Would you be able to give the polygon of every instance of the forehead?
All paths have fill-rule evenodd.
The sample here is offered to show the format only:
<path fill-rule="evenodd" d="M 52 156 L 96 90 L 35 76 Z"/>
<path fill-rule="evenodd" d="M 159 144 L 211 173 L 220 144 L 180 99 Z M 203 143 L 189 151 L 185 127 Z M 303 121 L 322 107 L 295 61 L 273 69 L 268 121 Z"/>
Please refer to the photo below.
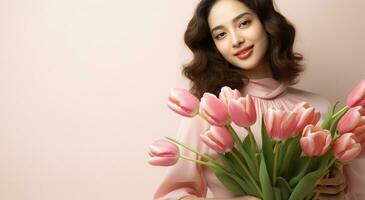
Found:
<path fill-rule="evenodd" d="M 219 0 L 214 4 L 209 13 L 208 18 L 208 23 L 210 27 L 218 26 L 219 25 L 223 25 L 231 22 L 236 16 L 245 12 L 253 13 L 245 4 L 239 1 L 235 0 Z"/>

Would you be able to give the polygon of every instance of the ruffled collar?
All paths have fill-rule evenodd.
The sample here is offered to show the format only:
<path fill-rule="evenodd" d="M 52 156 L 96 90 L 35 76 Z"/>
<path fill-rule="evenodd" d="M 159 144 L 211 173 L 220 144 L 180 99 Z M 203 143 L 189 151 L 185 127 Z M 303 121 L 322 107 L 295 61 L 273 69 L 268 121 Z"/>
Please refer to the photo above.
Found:
<path fill-rule="evenodd" d="M 245 85 L 241 91 L 242 95 L 244 95 L 248 94 L 252 96 L 264 99 L 272 99 L 277 97 L 285 92 L 288 86 L 284 83 L 280 82 L 273 78 L 269 78 L 251 79 L 243 78 L 242 81 L 243 79 Z"/>

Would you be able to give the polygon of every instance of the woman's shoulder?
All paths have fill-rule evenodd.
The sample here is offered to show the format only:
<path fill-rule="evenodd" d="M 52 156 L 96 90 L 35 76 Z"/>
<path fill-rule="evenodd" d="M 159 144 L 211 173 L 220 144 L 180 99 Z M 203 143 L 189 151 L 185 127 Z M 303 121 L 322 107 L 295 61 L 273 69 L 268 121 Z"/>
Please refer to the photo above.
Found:
<path fill-rule="evenodd" d="M 331 107 L 331 102 L 324 96 L 320 94 L 305 90 L 292 87 L 288 87 L 288 91 L 287 89 L 288 94 L 294 95 L 309 103 L 315 107 L 316 109 L 320 110 L 322 114 L 324 114 L 328 113 L 328 112 Z"/>
<path fill-rule="evenodd" d="M 310 99 L 324 103 L 330 103 L 330 101 L 324 96 L 320 94 L 316 93 L 310 91 L 297 88 L 293 87 L 288 87 L 287 90 L 288 93 L 291 94 L 300 96 L 306 98 Z"/>

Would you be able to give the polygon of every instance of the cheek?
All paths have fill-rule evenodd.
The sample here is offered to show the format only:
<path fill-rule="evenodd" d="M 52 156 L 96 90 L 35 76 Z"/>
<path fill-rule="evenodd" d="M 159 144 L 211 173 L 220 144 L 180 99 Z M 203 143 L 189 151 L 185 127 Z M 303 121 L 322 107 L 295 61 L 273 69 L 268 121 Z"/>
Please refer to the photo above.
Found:
<path fill-rule="evenodd" d="M 217 48 L 220 53 L 224 56 L 229 55 L 227 54 L 231 54 L 230 53 L 229 43 L 226 41 L 219 41 L 221 42 L 217 42 L 216 45 Z"/>
<path fill-rule="evenodd" d="M 258 41 L 264 38 L 265 36 L 266 38 L 266 33 L 262 27 L 260 25 L 256 24 L 255 26 L 248 30 L 247 30 L 246 34 L 246 38 L 251 41 Z"/>

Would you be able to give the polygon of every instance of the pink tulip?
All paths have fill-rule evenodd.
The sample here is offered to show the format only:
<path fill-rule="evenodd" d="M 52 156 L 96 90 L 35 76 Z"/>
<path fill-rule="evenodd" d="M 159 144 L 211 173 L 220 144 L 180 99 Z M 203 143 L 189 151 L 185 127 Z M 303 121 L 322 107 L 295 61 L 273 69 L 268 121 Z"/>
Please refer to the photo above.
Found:
<path fill-rule="evenodd" d="M 230 100 L 233 99 L 239 99 L 237 98 L 241 97 L 241 93 L 236 89 L 232 90 L 230 87 L 226 86 L 225 86 L 221 88 L 221 92 L 219 94 L 219 99 L 224 102 L 227 107 L 228 107 L 229 103 Z"/>
<path fill-rule="evenodd" d="M 265 118 L 264 118 L 267 129 L 268 135 L 271 139 L 278 141 L 280 141 L 288 139 L 297 135 L 295 133 L 296 123 L 297 125 L 296 116 L 297 114 L 294 112 L 286 111 L 279 109 L 278 109 L 271 107 L 265 114 Z"/>
<path fill-rule="evenodd" d="M 252 99 L 248 94 L 246 97 L 241 97 L 237 99 L 231 99 L 228 105 L 228 111 L 231 118 L 233 122 L 237 125 L 242 127 L 246 127 L 246 128 L 251 126 L 255 123 L 257 118 L 256 113 L 256 111 L 254 103 Z"/>
<path fill-rule="evenodd" d="M 234 144 L 234 141 L 230 133 L 227 129 L 228 128 L 217 126 L 211 126 L 209 130 L 202 134 L 200 136 L 203 142 L 212 149 L 220 153 L 224 153 L 229 151 L 233 148 Z"/>
<path fill-rule="evenodd" d="M 173 88 L 170 92 L 169 100 L 167 106 L 171 109 L 177 113 L 183 116 L 190 117 L 194 117 L 197 113 L 198 115 L 199 107 L 199 102 L 198 98 L 197 98 L 187 90 L 178 88 Z"/>
<path fill-rule="evenodd" d="M 315 126 L 319 120 L 320 118 L 320 113 L 315 111 L 314 107 L 308 103 L 306 102 L 300 102 L 302 103 L 298 103 L 294 108 L 294 112 L 298 113 L 297 114 L 297 126 L 295 130 L 295 133 L 298 134 L 302 133 L 303 129 L 308 125 L 311 124 Z"/>
<path fill-rule="evenodd" d="M 200 103 L 200 109 L 199 111 L 203 118 L 207 120 L 211 125 L 222 126 L 223 126 L 230 123 L 231 122 L 226 105 L 219 99 L 214 95 L 210 93 L 204 93 Z"/>
<path fill-rule="evenodd" d="M 358 84 L 350 93 L 347 98 L 347 105 L 350 107 L 358 106 L 362 106 L 365 107 L 365 80 L 363 80 L 358 83 Z"/>
<path fill-rule="evenodd" d="M 333 148 L 333 153 L 339 160 L 344 161 L 348 161 L 352 160 L 357 157 L 360 153 L 361 151 L 361 147 L 360 143 L 357 142 L 356 139 L 355 135 L 352 133 L 345 133 L 338 138 Z"/>
<path fill-rule="evenodd" d="M 300 143 L 302 151 L 305 156 L 321 156 L 325 154 L 329 148 L 332 141 L 332 137 L 330 132 L 319 127 L 315 127 L 311 123 L 304 128 L 302 137 L 300 139 Z"/>
<path fill-rule="evenodd" d="M 342 134 L 350 132 L 355 134 L 355 135 L 360 142 L 365 142 L 365 108 L 364 108 L 360 106 L 356 106 L 349 109 L 345 115 L 343 116 L 339 122 L 337 127 L 339 132 Z"/>
<path fill-rule="evenodd" d="M 173 165 L 178 161 L 179 149 L 175 144 L 165 140 L 157 140 L 150 145 L 150 149 L 149 154 L 151 158 L 150 158 L 148 162 L 152 165 L 161 166 L 169 166 Z"/>

